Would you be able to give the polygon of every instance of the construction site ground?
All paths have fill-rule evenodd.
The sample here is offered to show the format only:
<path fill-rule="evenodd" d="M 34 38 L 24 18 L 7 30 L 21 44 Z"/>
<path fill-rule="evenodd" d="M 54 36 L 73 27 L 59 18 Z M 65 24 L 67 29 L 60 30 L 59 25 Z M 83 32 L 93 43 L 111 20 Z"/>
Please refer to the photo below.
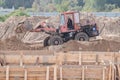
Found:
<path fill-rule="evenodd" d="M 57 27 L 59 24 L 59 16 L 45 17 L 35 17 L 37 16 L 31 17 L 11 17 L 4 22 L 0 22 L 0 66 L 1 64 L 0 71 L 0 80 L 79 80 L 86 80 L 84 79 L 91 80 L 119 80 L 120 76 L 120 61 L 119 57 L 120 49 L 120 18 L 118 17 L 111 18 L 107 17 L 95 17 L 94 15 L 83 13 L 81 13 L 81 17 L 80 19 L 81 25 L 85 25 L 87 20 L 93 21 L 94 20 L 97 24 L 99 28 L 100 32 L 100 35 L 95 38 L 91 39 L 89 40 L 91 41 L 79 41 L 71 40 L 61 45 L 44 47 L 43 45 L 43 41 L 48 35 L 42 32 L 34 33 L 26 31 L 22 33 L 16 33 L 15 31 L 18 26 L 18 23 L 23 22 L 24 22 L 24 25 L 27 29 L 32 27 L 35 28 L 37 23 L 38 24 L 42 21 L 43 21 L 47 20 L 52 27 Z M 44 65 L 39 64 L 35 65 L 35 63 L 39 63 L 39 61 L 43 62 Z M 27 66 L 23 64 L 29 64 L 29 63 L 33 65 Z M 52 62 L 52 66 L 48 64 Z M 83 65 L 84 61 L 87 65 Z M 98 78 L 97 75 L 101 75 Z M 59 62 L 59 64 L 56 63 Z"/>
<path fill-rule="evenodd" d="M 43 41 L 48 35 L 42 32 L 29 32 L 24 31 L 23 33 L 16 33 L 15 31 L 18 26 L 18 23 L 23 22 L 24 22 L 23 26 L 24 26 L 28 29 L 37 27 L 36 26 L 36 25 L 43 21 L 47 21 L 50 26 L 55 27 L 57 28 L 59 25 L 59 16 L 45 17 L 41 16 L 43 17 L 32 16 L 34 17 L 11 17 L 4 22 L 1 22 L 0 25 L 0 50 L 45 50 L 70 51 L 79 51 L 77 50 L 84 51 L 107 51 L 118 52 L 120 49 L 120 18 L 118 17 L 97 17 L 91 14 L 87 13 L 80 13 L 81 17 L 80 18 L 80 23 L 81 25 L 85 25 L 87 20 L 89 20 L 92 25 L 93 21 L 96 23 L 99 28 L 100 32 L 100 35 L 95 39 L 91 40 L 88 42 L 83 42 L 71 40 L 71 41 L 66 42 L 63 44 L 59 46 L 55 46 L 43 47 Z"/>
<path fill-rule="evenodd" d="M 117 43 L 117 41 L 107 40 L 104 39 L 92 40 L 88 42 L 88 41 L 85 42 L 72 40 L 65 43 L 61 45 L 55 46 L 51 46 L 45 47 L 44 48 L 43 43 L 33 43 L 35 44 L 31 43 L 33 44 L 24 43 L 19 40 L 15 37 L 12 37 L 12 38 L 4 40 L 5 41 L 0 41 L 0 50 L 46 50 L 50 51 L 48 50 L 57 51 L 101 51 L 102 53 L 102 51 L 106 52 L 104 51 L 111 52 L 119 52 L 120 48 L 120 44 L 119 40 Z"/>

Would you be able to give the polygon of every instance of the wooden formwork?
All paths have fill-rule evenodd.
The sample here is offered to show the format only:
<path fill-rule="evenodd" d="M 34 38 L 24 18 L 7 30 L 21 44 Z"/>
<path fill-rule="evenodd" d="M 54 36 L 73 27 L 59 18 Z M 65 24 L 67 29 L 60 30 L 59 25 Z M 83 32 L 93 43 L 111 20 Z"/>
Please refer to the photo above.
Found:
<path fill-rule="evenodd" d="M 0 80 L 92 80 L 90 79 L 95 80 L 117 80 L 115 79 L 120 77 L 120 76 L 116 75 L 117 74 L 115 69 L 113 68 L 115 67 L 107 66 L 89 65 L 84 66 L 80 65 L 82 66 L 76 65 L 67 65 L 57 66 L 53 65 L 55 66 L 26 66 L 22 67 L 18 66 L 17 67 L 13 66 L 10 66 L 0 67 Z M 119 67 L 120 69 L 120 66 Z"/>
<path fill-rule="evenodd" d="M 0 51 L 0 58 L 1 62 L 4 62 L 4 65 L 1 65 L 0 70 L 0 80 L 92 80 L 119 80 L 120 78 L 120 53 L 118 52 L 82 52 L 78 51 L 70 52 L 61 52 L 50 54 L 39 53 L 39 51 L 30 51 L 32 52 L 26 51 Z"/>
<path fill-rule="evenodd" d="M 118 63 L 116 64 L 120 63 L 120 53 L 118 52 L 82 52 L 78 51 L 70 52 L 62 52 L 56 53 L 54 52 L 53 54 L 41 53 L 38 51 L 19 51 L 21 52 L 17 51 L 0 51 L 0 60 L 7 64 L 12 65 L 33 65 L 48 64 L 52 64 L 50 65 L 55 64 L 59 65 L 68 64 L 74 64 L 79 65 L 77 64 L 81 65 L 94 64 L 92 65 L 97 64 L 103 64 Z"/>
<path fill-rule="evenodd" d="M 59 52 L 61 53 L 56 53 L 56 58 L 57 56 L 56 60 L 57 59 L 56 63 L 61 64 L 67 64 L 68 63 L 73 64 L 71 63 L 75 64 L 73 63 L 80 65 L 88 65 L 86 64 L 90 65 L 88 64 L 94 64 L 92 65 L 97 64 L 107 64 L 114 63 L 115 65 L 115 63 L 119 64 L 120 62 L 120 53 L 116 52 L 65 52 L 67 53 Z"/>

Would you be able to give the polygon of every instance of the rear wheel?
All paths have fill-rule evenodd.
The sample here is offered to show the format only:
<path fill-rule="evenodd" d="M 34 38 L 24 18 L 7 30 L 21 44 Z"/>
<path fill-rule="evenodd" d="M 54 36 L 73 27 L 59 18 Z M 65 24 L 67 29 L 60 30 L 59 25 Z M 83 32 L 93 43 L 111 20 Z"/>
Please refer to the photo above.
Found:
<path fill-rule="evenodd" d="M 63 41 L 61 37 L 59 36 L 51 36 L 49 40 L 49 44 L 52 45 L 59 45 L 63 44 Z"/>
<path fill-rule="evenodd" d="M 78 33 L 75 35 L 75 40 L 82 41 L 89 41 L 89 37 L 86 33 L 82 32 Z"/>
<path fill-rule="evenodd" d="M 49 46 L 49 42 L 48 44 L 50 37 L 46 37 L 44 41 L 44 47 Z"/>

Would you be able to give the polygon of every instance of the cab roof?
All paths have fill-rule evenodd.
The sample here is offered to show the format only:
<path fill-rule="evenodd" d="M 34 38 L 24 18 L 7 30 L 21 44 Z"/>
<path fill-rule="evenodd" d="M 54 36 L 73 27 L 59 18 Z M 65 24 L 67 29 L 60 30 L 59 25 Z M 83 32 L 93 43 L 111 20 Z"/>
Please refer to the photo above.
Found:
<path fill-rule="evenodd" d="M 70 11 L 61 13 L 62 14 L 68 14 L 79 13 L 74 11 L 73 11 Z"/>

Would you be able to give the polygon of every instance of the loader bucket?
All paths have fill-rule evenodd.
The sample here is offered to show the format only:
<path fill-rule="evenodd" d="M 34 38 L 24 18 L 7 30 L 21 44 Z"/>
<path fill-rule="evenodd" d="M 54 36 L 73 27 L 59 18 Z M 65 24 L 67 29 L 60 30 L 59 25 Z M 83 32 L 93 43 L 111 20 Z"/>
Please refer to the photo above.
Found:
<path fill-rule="evenodd" d="M 15 30 L 16 33 L 21 33 L 25 32 L 30 31 L 33 29 L 33 25 L 28 21 L 26 21 L 22 22 L 18 23 L 18 24 Z"/>

